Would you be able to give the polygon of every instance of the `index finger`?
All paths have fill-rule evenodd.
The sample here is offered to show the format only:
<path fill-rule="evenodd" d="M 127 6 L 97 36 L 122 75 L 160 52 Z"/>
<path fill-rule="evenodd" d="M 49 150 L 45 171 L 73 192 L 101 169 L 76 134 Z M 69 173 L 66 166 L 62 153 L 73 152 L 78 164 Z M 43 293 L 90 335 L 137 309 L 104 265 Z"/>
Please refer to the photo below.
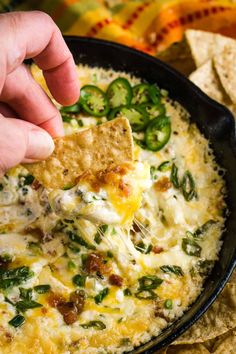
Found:
<path fill-rule="evenodd" d="M 56 100 L 63 105 L 69 105 L 75 103 L 79 97 L 79 85 L 74 60 L 62 36 L 60 31 L 51 18 L 45 13 L 37 11 L 30 12 L 15 12 L 8 14 L 0 14 L 0 35 L 2 32 L 1 49 L 3 56 L 0 60 L 1 64 L 1 68 L 5 69 L 0 78 L 0 90 L 3 86 L 6 75 L 16 69 L 22 62 L 25 58 L 33 58 L 36 63 L 43 71 L 49 89 Z"/>

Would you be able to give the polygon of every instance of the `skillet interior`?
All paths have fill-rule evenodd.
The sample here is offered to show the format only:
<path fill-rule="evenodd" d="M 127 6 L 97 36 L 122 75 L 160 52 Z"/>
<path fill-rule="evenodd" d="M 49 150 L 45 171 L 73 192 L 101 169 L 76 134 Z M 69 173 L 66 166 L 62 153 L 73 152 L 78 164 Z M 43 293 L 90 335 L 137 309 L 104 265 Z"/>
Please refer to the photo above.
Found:
<path fill-rule="evenodd" d="M 177 100 L 191 114 L 191 120 L 195 122 L 202 133 L 209 139 L 219 165 L 226 169 L 226 173 L 225 178 L 228 192 L 227 203 L 230 212 L 226 222 L 226 230 L 223 235 L 224 242 L 220 254 L 219 259 L 216 263 L 212 272 L 205 284 L 204 290 L 188 311 L 178 320 L 162 332 L 162 334 L 143 345 L 135 349 L 131 354 L 136 354 L 141 353 L 150 354 L 173 341 L 196 321 L 207 309 L 212 303 L 223 288 L 235 266 L 236 262 L 236 139 L 234 119 L 232 115 L 226 108 L 212 100 L 187 79 L 164 63 L 150 56 L 124 46 L 106 41 L 81 37 L 65 36 L 66 42 L 74 57 L 76 63 L 86 64 L 90 66 L 95 66 L 128 72 L 151 83 L 157 83 L 160 87 L 168 90 L 171 98 Z"/>

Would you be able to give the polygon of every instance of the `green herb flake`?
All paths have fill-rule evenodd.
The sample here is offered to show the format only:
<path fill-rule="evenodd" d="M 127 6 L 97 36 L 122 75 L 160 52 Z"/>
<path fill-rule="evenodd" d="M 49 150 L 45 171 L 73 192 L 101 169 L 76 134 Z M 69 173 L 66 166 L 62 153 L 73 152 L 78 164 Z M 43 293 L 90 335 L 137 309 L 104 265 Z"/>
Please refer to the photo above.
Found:
<path fill-rule="evenodd" d="M 100 304 L 103 300 L 108 294 L 109 292 L 109 288 L 105 288 L 99 292 L 94 298 L 96 304 Z"/>
<path fill-rule="evenodd" d="M 69 260 L 67 266 L 69 271 L 70 269 L 70 271 L 76 268 L 76 264 L 71 260 Z"/>
<path fill-rule="evenodd" d="M 183 276 L 184 274 L 184 273 L 181 267 L 180 266 L 172 265 L 164 265 L 159 268 L 165 273 L 172 273 L 178 276 Z"/>
<path fill-rule="evenodd" d="M 19 314 L 14 317 L 8 322 L 9 324 L 10 325 L 16 328 L 22 326 L 24 324 L 25 320 L 24 316 L 23 316 Z"/>
<path fill-rule="evenodd" d="M 23 176 L 24 178 L 23 184 L 24 186 L 27 185 L 31 185 L 32 184 L 34 180 L 34 176 L 33 176 L 29 174 L 25 176 Z"/>
<path fill-rule="evenodd" d="M 114 257 L 111 251 L 107 251 L 107 257 L 109 258 L 113 258 Z"/>
<path fill-rule="evenodd" d="M 75 275 L 72 279 L 73 283 L 78 286 L 80 287 L 84 287 L 85 285 L 86 280 L 86 276 L 85 276 L 79 274 Z"/>
<path fill-rule="evenodd" d="M 39 255 L 42 254 L 42 249 L 39 242 L 28 242 L 27 248 L 28 247 L 35 255 Z"/>
<path fill-rule="evenodd" d="M 34 290 L 39 294 L 44 294 L 50 291 L 51 287 L 49 284 L 44 284 L 42 285 L 38 285 L 34 287 Z"/>
<path fill-rule="evenodd" d="M 126 346 L 131 344 L 131 340 L 128 338 L 122 338 L 120 341 L 120 346 Z"/>
<path fill-rule="evenodd" d="M 1 192 L 4 188 L 3 184 L 1 182 L 0 184 L 0 190 Z"/>
<path fill-rule="evenodd" d="M 127 288 L 123 290 L 124 296 L 132 296 L 132 293 L 129 288 Z"/>

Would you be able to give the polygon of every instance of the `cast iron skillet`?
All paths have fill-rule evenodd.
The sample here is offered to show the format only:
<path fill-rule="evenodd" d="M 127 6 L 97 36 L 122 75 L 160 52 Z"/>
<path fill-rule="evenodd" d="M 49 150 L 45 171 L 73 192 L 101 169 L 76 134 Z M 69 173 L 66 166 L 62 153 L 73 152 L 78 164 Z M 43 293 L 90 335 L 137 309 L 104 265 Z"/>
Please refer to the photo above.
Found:
<path fill-rule="evenodd" d="M 209 140 L 216 156 L 217 161 L 226 171 L 225 179 L 228 191 L 227 203 L 230 213 L 227 218 L 226 226 L 226 230 L 223 235 L 224 240 L 219 259 L 205 284 L 204 290 L 188 311 L 178 320 L 156 337 L 132 351 L 133 354 L 143 353 L 150 354 L 172 342 L 196 321 L 208 308 L 211 305 L 226 283 L 236 263 L 236 139 L 234 119 L 232 115 L 226 108 L 212 100 L 186 78 L 162 62 L 150 56 L 125 46 L 106 41 L 88 38 L 68 36 L 66 42 L 73 55 L 76 62 L 104 68 L 113 68 L 114 70 L 125 71 L 150 82 L 158 84 L 162 88 L 167 89 L 171 98 L 176 100 L 185 107 L 191 116 L 191 120 L 195 122 L 201 131 Z"/>

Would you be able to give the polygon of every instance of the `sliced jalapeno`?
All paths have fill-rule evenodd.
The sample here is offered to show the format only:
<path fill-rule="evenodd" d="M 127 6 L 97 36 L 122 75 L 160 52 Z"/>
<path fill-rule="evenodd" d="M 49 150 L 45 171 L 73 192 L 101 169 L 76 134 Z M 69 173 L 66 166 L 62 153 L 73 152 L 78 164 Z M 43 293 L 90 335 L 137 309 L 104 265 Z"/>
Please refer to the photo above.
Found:
<path fill-rule="evenodd" d="M 132 90 L 133 93 L 132 104 L 141 104 L 145 103 L 150 102 L 150 96 L 149 89 L 150 85 L 145 83 L 141 83 L 143 84 L 138 84 L 133 87 Z"/>
<path fill-rule="evenodd" d="M 137 299 L 150 300 L 155 299 L 157 298 L 157 294 L 152 290 L 148 289 L 150 290 L 139 290 L 139 291 L 135 293 L 135 297 L 139 298 Z"/>
<path fill-rule="evenodd" d="M 156 118 L 151 121 L 148 126 L 146 130 L 145 137 L 146 144 L 148 149 L 154 151 L 158 151 L 164 147 L 166 145 L 170 138 L 171 132 L 171 125 L 169 119 L 165 116 L 161 116 L 163 117 Z"/>
<path fill-rule="evenodd" d="M 161 93 L 159 88 L 154 84 L 149 86 L 149 92 L 151 100 L 154 104 L 159 104 L 161 99 Z"/>
<path fill-rule="evenodd" d="M 132 106 L 128 106 L 118 107 L 112 110 L 109 115 L 108 118 L 110 120 L 119 116 L 126 117 L 129 121 L 134 132 L 138 132 L 143 130 L 145 128 L 149 121 L 148 117 L 145 111 L 141 108 L 140 107 L 131 105 Z"/>
<path fill-rule="evenodd" d="M 82 107 L 85 112 L 91 115 L 96 117 L 100 117 L 104 116 L 108 113 L 109 109 L 108 101 L 106 96 L 104 92 L 99 88 L 97 86 L 91 85 L 86 85 L 81 88 L 80 95 L 80 102 Z"/>
<path fill-rule="evenodd" d="M 182 192 L 184 197 L 186 201 L 190 201 L 195 197 L 197 196 L 196 188 L 195 186 L 195 182 L 192 175 L 189 171 L 186 171 L 184 174 L 181 187 L 182 187 Z"/>
<path fill-rule="evenodd" d="M 76 104 L 69 106 L 65 106 L 61 107 L 60 112 L 63 113 L 79 113 L 80 109 L 79 105 L 77 102 Z"/>
<path fill-rule="evenodd" d="M 106 95 L 108 99 L 110 108 L 115 108 L 124 105 L 128 105 L 131 103 L 132 97 L 132 89 L 128 80 L 124 78 L 120 77 L 111 82 L 108 87 L 106 93 Z"/>
<path fill-rule="evenodd" d="M 166 113 L 166 110 L 164 105 L 160 103 L 156 104 L 152 103 L 145 103 L 139 106 L 141 107 L 145 110 L 148 115 L 150 120 L 151 120 L 158 117 L 158 116 L 163 115 Z"/>

